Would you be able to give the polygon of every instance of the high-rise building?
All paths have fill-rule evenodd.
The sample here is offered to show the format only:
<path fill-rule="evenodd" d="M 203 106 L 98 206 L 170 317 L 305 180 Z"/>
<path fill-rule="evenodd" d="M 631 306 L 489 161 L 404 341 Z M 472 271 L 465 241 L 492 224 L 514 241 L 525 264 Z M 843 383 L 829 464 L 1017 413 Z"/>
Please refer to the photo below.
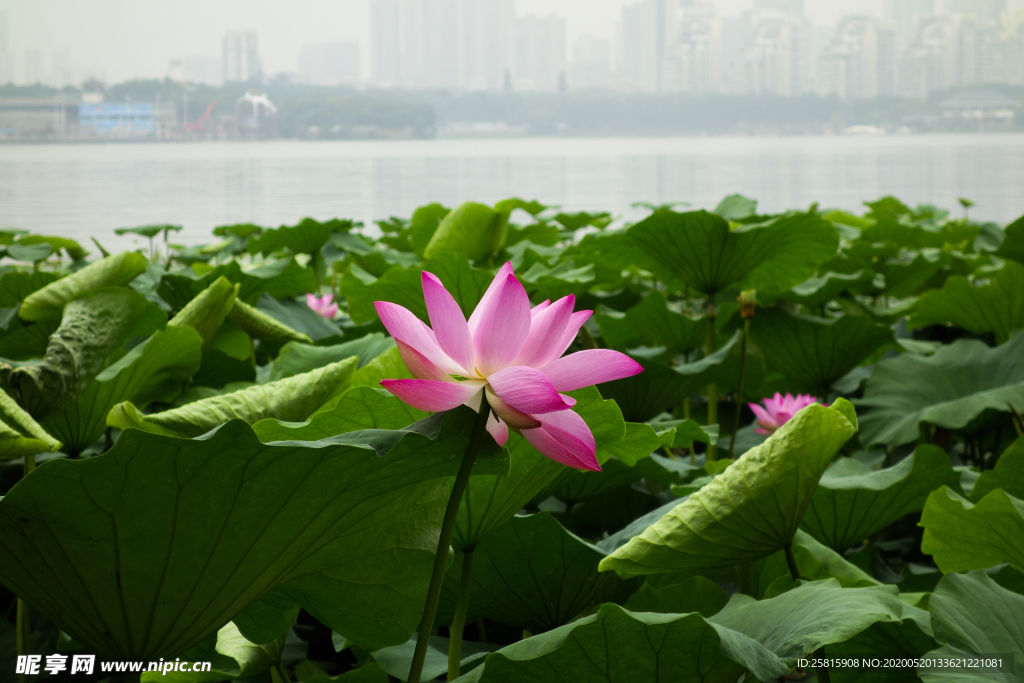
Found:
<path fill-rule="evenodd" d="M 635 89 L 646 92 L 656 92 L 658 88 L 658 76 L 659 62 L 658 56 L 659 9 L 664 5 L 658 0 L 641 0 L 635 4 L 623 7 L 620 29 L 619 71 L 621 78 Z"/>
<path fill-rule="evenodd" d="M 930 92 L 946 89 L 955 86 L 958 81 L 957 23 L 955 18 L 949 15 L 933 15 L 919 19 L 914 38 L 901 60 L 899 72 L 899 88 L 902 95 L 926 99 Z"/>
<path fill-rule="evenodd" d="M 896 26 L 897 48 L 901 53 L 912 42 L 918 22 L 922 17 L 936 13 L 935 0 L 888 0 L 887 7 L 889 20 Z"/>
<path fill-rule="evenodd" d="M 821 94 L 835 94 L 843 98 L 874 98 L 894 95 L 896 79 L 896 39 L 894 30 L 884 26 L 878 20 L 868 17 L 846 17 L 840 23 L 834 39 L 819 59 L 818 66 L 818 89 Z"/>
<path fill-rule="evenodd" d="M 15 62 L 14 55 L 9 50 L 7 17 L 6 13 L 0 11 L 0 85 L 15 82 Z"/>
<path fill-rule="evenodd" d="M 458 39 L 459 17 L 458 0 L 402 0 L 400 21 L 401 27 L 401 81 L 404 86 L 417 88 L 430 87 L 453 87 L 459 84 L 459 43 Z"/>
<path fill-rule="evenodd" d="M 222 47 L 222 58 L 223 78 L 224 82 L 247 82 L 260 79 L 262 75 L 262 67 L 259 53 L 258 38 L 256 31 L 231 31 L 224 36 Z"/>
<path fill-rule="evenodd" d="M 589 35 L 583 35 L 573 43 L 568 78 L 570 87 L 574 89 L 585 89 L 603 86 L 608 84 L 611 78 L 611 41 L 599 39 Z"/>
<path fill-rule="evenodd" d="M 59 88 L 75 84 L 70 55 L 67 51 L 58 51 L 53 53 L 52 58 L 53 83 Z"/>
<path fill-rule="evenodd" d="M 299 72 L 306 81 L 314 84 L 331 85 L 357 82 L 360 78 L 360 45 L 354 42 L 328 42 L 303 46 L 298 55 Z"/>
<path fill-rule="evenodd" d="M 557 90 L 563 78 L 566 78 L 566 23 L 564 18 L 554 15 L 541 16 L 529 15 L 516 18 L 514 29 L 514 55 L 512 75 L 516 89 L 535 90 Z"/>
<path fill-rule="evenodd" d="M 804 0 L 754 0 L 753 5 L 754 12 L 763 11 L 771 11 L 788 13 L 798 15 L 803 15 L 804 11 Z"/>
<path fill-rule="evenodd" d="M 461 46 L 460 84 L 470 90 L 499 90 L 505 88 L 511 81 L 512 34 L 515 15 L 515 0 L 461 0 L 460 16 Z"/>
<path fill-rule="evenodd" d="M 761 11 L 751 14 L 750 37 L 744 50 L 742 61 L 742 81 L 744 90 L 753 93 L 771 93 L 783 96 L 795 96 L 807 90 L 808 42 L 808 25 L 800 15 L 777 11 Z"/>
<path fill-rule="evenodd" d="M 666 52 L 660 63 L 660 87 L 662 92 L 714 92 L 722 90 L 722 20 L 711 8 L 706 6 L 679 10 L 669 23 Z"/>
<path fill-rule="evenodd" d="M 942 12 L 951 13 L 972 14 L 982 19 L 988 19 L 994 21 L 998 21 L 1007 9 L 1007 0 L 942 0 Z"/>
<path fill-rule="evenodd" d="M 400 79 L 401 29 L 399 0 L 374 0 L 370 3 L 371 15 L 371 78 L 375 84 L 383 86 L 397 85 Z"/>

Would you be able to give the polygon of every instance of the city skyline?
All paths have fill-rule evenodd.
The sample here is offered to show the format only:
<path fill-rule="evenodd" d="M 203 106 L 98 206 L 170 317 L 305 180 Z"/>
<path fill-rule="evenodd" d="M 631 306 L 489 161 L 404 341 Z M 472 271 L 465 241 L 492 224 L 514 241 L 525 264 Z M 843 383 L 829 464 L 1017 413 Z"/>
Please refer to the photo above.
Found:
<path fill-rule="evenodd" d="M 344 31 L 335 26 L 302 35 L 292 68 L 281 69 L 281 37 L 289 28 L 260 32 L 256 15 L 247 12 L 218 38 L 220 56 L 192 51 L 188 40 L 182 40 L 160 73 L 135 75 L 213 82 L 243 81 L 280 74 L 317 84 L 366 83 L 383 87 L 548 90 L 596 86 L 651 92 L 768 92 L 788 96 L 812 91 L 849 97 L 874 97 L 901 93 L 923 98 L 930 90 L 973 83 L 1020 82 L 1024 77 L 1024 0 L 890 0 L 856 4 L 856 12 L 840 13 L 832 26 L 824 24 L 821 0 L 607 0 L 589 5 L 603 10 L 603 28 L 591 18 L 581 22 L 579 0 L 560 0 L 540 4 L 535 0 L 360 0 L 344 3 Z M 21 28 L 31 14 L 21 0 L 0 0 L 0 81 L 20 71 L 20 83 L 40 81 L 61 86 L 96 77 L 111 83 L 127 79 L 112 77 L 109 68 L 87 67 L 72 43 L 50 53 L 32 43 Z M 974 18 L 934 17 L 920 36 L 911 29 L 921 17 L 942 11 L 971 12 Z M 1017 23 L 993 24 L 1003 12 L 1020 12 Z M 119 5 L 121 0 L 98 0 L 92 5 Z M 304 0 L 303 8 L 320 4 L 315 0 Z M 121 27 L 118 35 L 133 37 Z M 139 20 L 128 16 L 121 24 Z M 147 54 L 160 51 L 157 43 Z"/>
<path fill-rule="evenodd" d="M 372 62 L 370 40 L 370 4 L 389 0 L 346 0 L 340 3 L 327 0 L 298 0 L 285 6 L 275 5 L 262 6 L 237 0 L 223 0 L 214 4 L 191 0 L 149 3 L 143 8 L 127 0 L 93 0 L 89 3 L 66 3 L 59 0 L 0 0 L 0 11 L 8 17 L 10 51 L 17 57 L 19 72 L 23 71 L 24 54 L 31 51 L 50 63 L 55 52 L 64 51 L 72 56 L 76 72 L 88 72 L 110 82 L 167 76 L 169 61 L 220 56 L 223 36 L 230 31 L 254 30 L 259 34 L 264 68 L 269 73 L 298 72 L 298 54 L 305 45 L 330 42 L 358 42 L 365 79 Z M 624 6 L 634 4 L 636 0 L 515 0 L 517 16 L 554 14 L 566 18 L 568 46 L 584 35 L 612 41 Z M 857 12 L 882 13 L 885 0 L 838 4 L 832 0 L 806 0 L 807 11 L 813 20 L 828 25 L 844 13 L 836 5 L 855 7 Z M 736 15 L 753 6 L 754 0 L 717 0 L 716 7 L 721 14 Z M 126 53 L 132 54 L 131 61 L 121 58 Z"/>

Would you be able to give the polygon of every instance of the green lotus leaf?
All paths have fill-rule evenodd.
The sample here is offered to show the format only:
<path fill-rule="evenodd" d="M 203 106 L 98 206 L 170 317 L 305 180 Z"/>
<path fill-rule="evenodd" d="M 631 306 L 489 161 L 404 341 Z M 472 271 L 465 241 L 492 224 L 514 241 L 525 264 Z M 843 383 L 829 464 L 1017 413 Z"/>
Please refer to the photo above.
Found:
<path fill-rule="evenodd" d="M 254 431 L 262 442 L 299 440 L 312 441 L 328 438 L 351 431 L 367 429 L 396 429 L 404 427 L 426 417 L 428 413 L 415 409 L 380 389 L 362 386 L 353 388 L 345 392 L 333 408 L 315 413 L 305 423 L 285 422 L 274 419 L 265 419 L 253 424 Z"/>
<path fill-rule="evenodd" d="M 45 452 L 53 452 L 61 449 L 62 443 L 55 439 L 27 413 L 5 392 L 0 389 L 0 461 Z"/>
<path fill-rule="evenodd" d="M 408 680 L 416 644 L 416 636 L 404 644 L 372 652 L 373 658 L 381 668 L 393 677 L 385 680 Z M 448 661 L 449 639 L 435 636 L 431 636 L 422 671 L 422 681 L 432 681 L 448 672 Z M 462 641 L 460 662 L 462 671 L 469 670 L 473 664 L 500 647 L 497 645 Z"/>
<path fill-rule="evenodd" d="M 181 232 L 182 226 L 166 224 L 154 224 L 128 228 L 119 228 L 114 230 L 116 235 L 134 234 L 152 239 L 162 233 L 167 234 L 171 232 Z"/>
<path fill-rule="evenodd" d="M 598 573 L 598 564 L 607 554 L 567 530 L 546 511 L 537 514 L 513 517 L 492 533 L 473 550 L 470 596 L 467 621 L 474 621 L 483 617 L 533 632 L 547 631 L 569 622 L 614 592 L 620 581 L 614 574 Z M 458 593 L 466 554 L 460 552 L 446 573 L 438 623 L 450 623 Z"/>
<path fill-rule="evenodd" d="M 26 297 L 61 278 L 58 274 L 44 271 L 29 272 L 21 271 L 13 271 L 0 275 L 0 308 L 14 308 L 19 306 Z"/>
<path fill-rule="evenodd" d="M 457 679 L 458 683 L 547 683 L 553 680 L 576 680 L 591 683 L 631 683 L 635 681 L 698 681 L 702 683 L 734 683 L 748 667 L 761 672 L 767 681 L 776 670 L 785 673 L 785 663 L 757 643 L 728 629 L 718 629 L 699 615 L 633 613 L 613 604 L 605 604 L 598 612 L 552 631 L 509 645 L 486 657 L 482 665 Z"/>
<path fill-rule="evenodd" d="M 156 290 L 162 299 L 175 311 L 179 310 L 217 279 L 224 276 L 232 283 L 240 285 L 238 299 L 254 306 L 264 293 L 276 298 L 287 298 L 303 295 L 316 290 L 316 281 L 312 270 L 300 266 L 292 256 L 284 259 L 269 261 L 244 271 L 235 260 L 213 268 L 196 266 L 200 273 L 191 268 L 162 274 Z"/>
<path fill-rule="evenodd" d="M 734 594 L 725 608 L 708 620 L 714 624 L 742 633 L 760 644 L 788 663 L 795 664 L 797 659 L 808 655 L 825 645 L 842 642 L 879 622 L 887 623 L 898 622 L 904 610 L 895 586 L 876 586 L 860 588 L 843 588 L 834 578 L 802 584 L 776 597 L 759 601 L 747 595 Z"/>
<path fill-rule="evenodd" d="M 611 223 L 614 218 L 607 212 L 600 212 L 592 213 L 583 211 L 571 214 L 561 212 L 555 215 L 552 220 L 558 223 L 566 230 L 571 231 L 575 231 L 585 227 L 595 227 L 599 229 L 603 229 Z"/>
<path fill-rule="evenodd" d="M 1024 329 L 1024 265 L 1008 260 L 986 286 L 975 286 L 966 277 L 955 276 L 948 279 L 941 289 L 929 291 L 921 297 L 908 324 L 909 330 L 936 324 L 953 324 L 975 334 L 994 332 L 997 344 L 1005 343 L 1014 330 Z"/>
<path fill-rule="evenodd" d="M 485 205 L 466 201 L 448 213 L 440 223 L 423 252 L 424 256 L 429 259 L 444 251 L 451 251 L 463 253 L 472 261 L 483 261 L 497 253 L 503 246 L 507 231 L 508 220 L 511 210 L 493 209 Z"/>
<path fill-rule="evenodd" d="M 168 322 L 168 326 L 189 327 L 195 330 L 205 343 L 210 341 L 218 331 L 234 305 L 239 291 L 239 285 L 233 285 L 226 277 L 220 277 L 190 301 Z"/>
<path fill-rule="evenodd" d="M 278 589 L 320 621 L 370 651 L 407 641 L 420 619 L 447 495 L 447 481 L 460 464 L 457 455 L 465 452 L 475 415 L 465 407 L 394 433 L 380 430 L 354 432 L 327 441 L 261 444 L 246 424 L 234 420 L 204 439 L 188 440 L 128 430 L 106 454 L 85 460 L 55 460 L 42 465 L 0 501 L 0 581 L 75 640 L 103 658 L 145 660 L 174 657 L 198 645 L 270 591 Z M 508 460 L 492 441 L 473 469 L 490 475 L 508 470 Z"/>
<path fill-rule="evenodd" d="M 978 340 L 962 339 L 940 348 L 930 357 L 906 354 L 879 363 L 866 385 L 863 398 L 855 402 L 860 407 L 868 408 L 861 417 L 862 443 L 895 445 L 916 441 L 923 423 L 953 430 L 965 429 L 986 410 L 1009 412 L 1009 405 L 1024 406 L 1024 331 L 1013 334 L 1006 344 L 992 349 Z"/>
<path fill-rule="evenodd" d="M 407 225 L 400 228 L 397 235 L 386 235 L 378 241 L 402 252 L 414 252 L 419 259 L 424 259 L 424 252 L 440 223 L 451 210 L 438 203 L 434 203 L 419 207 L 414 211 Z M 345 244 L 350 244 L 360 250 L 366 252 L 365 245 L 354 244 L 349 239 Z M 336 235 L 334 240 L 335 247 L 341 247 Z"/>
<path fill-rule="evenodd" d="M 781 309 L 771 308 L 757 311 L 750 329 L 752 338 L 763 354 L 768 368 L 780 372 L 792 385 L 793 393 L 804 391 L 823 396 L 829 394 L 832 385 L 885 345 L 895 343 L 892 330 L 885 326 L 876 324 L 866 316 L 846 316 L 830 320 L 795 314 Z"/>
<path fill-rule="evenodd" d="M 654 289 L 646 295 L 641 303 L 629 309 L 622 316 L 605 312 L 594 317 L 608 346 L 622 349 L 640 346 L 663 346 L 673 356 L 689 352 L 705 345 L 707 325 L 706 319 L 693 319 L 681 313 L 668 309 L 664 294 Z"/>
<path fill-rule="evenodd" d="M 241 329 L 253 338 L 267 341 L 288 342 L 296 342 L 312 344 L 312 340 L 307 334 L 296 331 L 271 316 L 240 300 L 236 299 L 228 313 L 228 317 Z"/>
<path fill-rule="evenodd" d="M 354 356 L 359 358 L 358 367 L 362 368 L 386 351 L 396 347 L 394 340 L 379 333 L 372 333 L 354 340 L 331 346 L 311 346 L 307 344 L 289 343 L 283 346 L 270 369 L 269 380 L 274 381 L 312 370 L 316 368 Z"/>
<path fill-rule="evenodd" d="M 286 250 L 294 254 L 313 254 L 321 249 L 329 240 L 333 232 L 346 232 L 353 227 L 352 221 L 334 220 L 322 223 L 310 218 L 304 218 L 295 226 L 285 226 L 275 229 L 264 230 L 259 236 L 249 238 L 246 250 L 251 254 L 259 253 L 265 256 L 277 252 Z"/>
<path fill-rule="evenodd" d="M 1001 244 L 995 254 L 1000 258 L 1013 260 L 1020 264 L 1024 264 L 1024 217 L 1021 217 L 1009 225 L 1004 230 L 1004 236 Z"/>
<path fill-rule="evenodd" d="M 175 399 L 200 365 L 202 341 L 197 332 L 191 328 L 169 326 L 134 348 L 119 360 L 104 369 L 76 400 L 57 413 L 43 421 L 43 425 L 53 434 L 63 441 L 67 452 L 77 454 L 96 441 L 107 427 L 107 414 L 117 404 L 123 401 L 130 401 L 139 406 L 145 406 L 154 401 L 169 403 Z"/>
<path fill-rule="evenodd" d="M 884 277 L 885 283 L 883 290 L 885 294 L 898 299 L 915 296 L 927 287 L 940 272 L 949 267 L 952 261 L 950 255 L 938 249 L 926 249 L 909 262 L 894 260 L 883 263 L 876 266 Z"/>
<path fill-rule="evenodd" d="M 58 328 L 60 324 L 59 320 L 45 320 L 33 323 L 25 324 L 19 319 L 15 317 L 9 320 L 6 333 L 0 338 L 0 358 L 17 361 L 27 361 L 34 358 L 40 358 L 45 355 L 51 336 Z M 12 311 L 16 309 L 7 309 Z"/>
<path fill-rule="evenodd" d="M 196 401 L 174 409 L 147 415 L 141 414 L 131 402 L 118 403 L 107 416 L 107 425 L 124 430 L 130 428 L 170 436 L 197 437 L 230 420 L 239 419 L 250 425 L 268 418 L 294 422 L 306 419 L 333 397 L 346 389 L 357 365 L 355 357 L 311 371 L 267 384 L 253 386 L 234 392 Z"/>
<path fill-rule="evenodd" d="M 735 194 L 725 197 L 712 212 L 728 221 L 741 221 L 755 216 L 758 202 L 739 194 Z"/>
<path fill-rule="evenodd" d="M 920 677 L 927 683 L 1021 683 L 1024 679 L 1024 667 L 1019 666 L 1024 657 L 1024 596 L 1001 587 L 983 572 L 974 571 L 968 574 L 947 574 L 939 583 L 930 600 L 931 622 L 936 639 L 942 646 L 924 656 L 928 658 L 974 658 L 983 653 L 1011 655 L 1015 661 L 1012 673 L 983 672 L 964 669 L 919 669 Z"/>
<path fill-rule="evenodd" d="M 65 305 L 77 296 L 89 290 L 106 287 L 123 287 L 147 269 L 147 260 L 142 254 L 135 252 L 124 252 L 94 262 L 70 275 L 53 282 L 26 296 L 19 310 L 19 315 L 22 319 L 32 321 L 61 318 Z"/>
<path fill-rule="evenodd" d="M 976 569 L 984 569 L 1008 562 L 1020 570 L 1024 570 L 1024 500 L 1015 498 L 999 488 L 994 490 L 973 504 L 947 487 L 943 487 L 930 495 L 923 510 L 920 525 L 925 528 L 921 546 L 923 552 L 932 556 L 936 564 L 945 572 L 965 572 Z"/>
<path fill-rule="evenodd" d="M 672 410 L 682 403 L 683 399 L 706 388 L 708 384 L 717 383 L 724 388 L 737 386 L 739 377 L 742 333 L 737 331 L 730 341 L 713 354 L 695 362 L 677 366 L 670 366 L 659 362 L 641 358 L 633 358 L 644 367 L 644 372 L 631 377 L 602 384 L 601 389 L 603 395 L 613 399 L 619 404 L 626 419 L 632 422 L 645 422 L 668 410 Z M 764 360 L 759 350 L 748 344 L 746 387 L 752 391 L 759 385 L 764 373 Z"/>
<path fill-rule="evenodd" d="M 622 439 L 611 444 L 599 447 L 606 453 L 610 453 L 614 455 L 601 462 L 602 472 L 583 472 L 567 469 L 561 471 L 552 486 L 544 490 L 565 502 L 573 504 L 597 497 L 649 475 L 651 469 L 637 466 L 640 461 L 646 463 L 648 456 L 662 445 L 650 425 L 626 423 L 626 434 Z M 621 460 L 616 454 L 622 454 Z"/>
<path fill-rule="evenodd" d="M 267 294 L 263 294 L 259 299 L 257 306 L 258 310 L 299 333 L 308 335 L 314 342 L 339 336 L 341 331 L 337 324 L 325 318 L 311 309 L 304 299 L 296 300 L 292 299 L 278 300 Z"/>
<path fill-rule="evenodd" d="M 54 249 L 49 243 L 33 244 L 24 244 L 16 243 L 3 250 L 3 255 L 7 256 L 12 259 L 18 261 L 30 262 L 36 264 L 46 260 L 54 253 Z"/>
<path fill-rule="evenodd" d="M 758 680 L 773 680 L 793 669 L 796 660 L 827 644 L 847 639 L 875 623 L 898 621 L 902 610 L 894 587 L 848 589 L 831 580 L 804 584 L 776 598 L 759 602 L 738 594 L 717 615 L 706 619 L 700 615 L 632 613 L 616 605 L 603 605 L 597 614 L 504 648 L 486 658 L 483 665 L 457 680 L 461 683 L 538 683 L 552 681 L 552 677 L 611 683 L 656 680 L 718 682 L 734 682 L 747 670 Z"/>
<path fill-rule="evenodd" d="M 121 287 L 106 287 L 87 291 L 66 304 L 60 327 L 51 335 L 42 364 L 21 367 L 9 372 L 8 381 L 20 395 L 20 402 L 37 420 L 45 420 L 78 398 L 106 364 L 111 354 L 122 346 L 137 328 L 139 321 L 144 318 L 150 305 L 144 297 L 130 289 Z"/>
<path fill-rule="evenodd" d="M 848 290 L 871 281 L 874 274 L 865 268 L 848 274 L 829 271 L 820 276 L 812 278 L 794 287 L 788 292 L 781 294 L 780 299 L 797 303 L 816 309 L 820 309 Z"/>
<path fill-rule="evenodd" d="M 244 638 L 253 643 L 269 643 L 285 636 L 295 623 L 301 607 L 278 588 L 266 594 L 258 601 L 243 612 L 235 616 L 232 622 Z"/>
<path fill-rule="evenodd" d="M 628 230 L 628 236 L 647 257 L 639 265 L 650 269 L 664 281 L 682 289 L 683 283 L 705 294 L 714 294 L 734 286 L 768 292 L 783 292 L 811 277 L 821 264 L 834 257 L 839 244 L 839 236 L 835 226 L 814 214 L 791 214 L 760 225 L 745 225 L 732 229 L 724 218 L 702 211 L 683 213 L 659 210 Z"/>
<path fill-rule="evenodd" d="M 992 470 L 982 472 L 970 492 L 970 497 L 973 501 L 977 501 L 994 490 L 1001 489 L 1013 497 L 1024 500 L 1024 438 L 1019 438 L 1003 452 Z"/>
<path fill-rule="evenodd" d="M 49 244 L 55 253 L 63 249 L 72 260 L 76 261 L 80 261 L 86 257 L 89 253 L 75 240 L 63 237 L 54 236 L 28 235 L 18 240 L 17 245 L 32 245 Z"/>
<path fill-rule="evenodd" d="M 766 557 L 791 543 L 820 478 L 837 452 L 856 432 L 856 418 L 849 403 L 841 399 L 831 408 L 815 404 L 802 410 L 761 445 L 747 452 L 721 474 L 601 562 L 601 571 L 614 570 L 622 575 L 690 571 L 729 566 Z"/>
<path fill-rule="evenodd" d="M 942 486 L 957 487 L 961 476 L 953 470 L 946 452 L 934 446 L 921 446 L 913 454 L 894 466 L 874 472 L 854 458 L 843 458 L 835 462 L 821 478 L 803 519 L 802 528 L 830 547 L 841 552 L 859 544 L 906 515 L 921 511 L 930 493 Z"/>
<path fill-rule="evenodd" d="M 461 502 L 452 539 L 452 546 L 457 553 L 471 549 L 510 519 L 531 500 L 541 495 L 547 497 L 550 493 L 541 493 L 555 484 L 556 477 L 568 469 L 544 456 L 530 445 L 522 436 L 512 432 L 506 445 L 512 463 L 509 475 L 498 477 L 476 476 L 471 479 Z M 577 402 L 573 410 L 584 419 L 595 438 L 598 461 L 603 464 L 610 456 L 606 448 L 623 440 L 626 434 L 626 427 L 615 401 L 602 399 L 600 392 L 594 386 L 569 393 Z"/>
<path fill-rule="evenodd" d="M 920 658 L 936 648 L 937 644 L 932 635 L 930 614 L 925 610 L 905 603 L 906 594 L 900 596 L 903 601 L 901 623 L 877 622 L 864 631 L 843 642 L 825 646 L 825 656 L 852 659 L 861 662 L 865 656 L 881 658 L 912 659 Z M 858 667 L 834 667 L 829 670 L 830 681 L 837 683 L 909 683 L 920 680 L 914 668 Z"/>
<path fill-rule="evenodd" d="M 704 577 L 697 576 L 680 583 L 657 589 L 646 583 L 623 604 L 626 609 L 635 612 L 644 612 L 670 614 L 680 614 L 697 613 L 706 618 L 718 613 L 725 607 L 729 600 L 727 594 L 715 583 Z"/>
<path fill-rule="evenodd" d="M 471 267 L 468 258 L 463 253 L 439 252 L 420 266 L 404 267 L 396 265 L 391 267 L 379 277 L 375 277 L 356 265 L 351 265 L 342 276 L 340 290 L 348 304 L 348 310 L 353 322 L 360 324 L 378 320 L 377 315 L 373 305 L 375 301 L 386 301 L 402 305 L 424 321 L 428 320 L 422 289 L 421 272 L 425 270 L 437 276 L 454 298 L 468 319 L 493 279 L 491 271 Z"/>
<path fill-rule="evenodd" d="M 184 654 L 183 660 L 197 662 L 211 662 L 210 672 L 180 672 L 170 671 L 166 673 L 160 671 L 143 673 L 141 679 L 142 683 L 211 683 L 255 676 L 268 671 L 278 662 L 281 652 L 281 644 L 268 641 L 266 645 L 259 645 L 247 639 L 233 623 L 229 623 L 218 631 L 216 635 Z"/>

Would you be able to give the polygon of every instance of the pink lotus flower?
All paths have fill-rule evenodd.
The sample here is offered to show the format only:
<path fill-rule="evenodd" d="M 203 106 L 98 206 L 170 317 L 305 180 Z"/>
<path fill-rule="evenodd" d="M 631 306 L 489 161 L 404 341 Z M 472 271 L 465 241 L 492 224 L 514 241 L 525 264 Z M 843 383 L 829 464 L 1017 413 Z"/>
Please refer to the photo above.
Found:
<path fill-rule="evenodd" d="M 339 308 L 337 303 L 332 303 L 333 299 L 333 294 L 329 293 L 325 294 L 321 297 L 317 297 L 311 293 L 307 293 L 306 299 L 308 307 L 323 317 L 329 320 L 333 319 L 337 313 Z"/>
<path fill-rule="evenodd" d="M 570 409 L 576 401 L 562 393 L 640 373 L 643 367 L 620 352 L 603 349 L 584 350 L 561 358 L 592 311 L 573 312 L 575 298 L 571 295 L 552 303 L 546 301 L 531 309 L 527 293 L 508 262 L 499 271 L 467 322 L 457 303 L 436 276 L 424 270 L 421 281 L 432 330 L 404 307 L 384 301 L 374 302 L 381 321 L 395 339 L 406 366 L 417 379 L 405 380 L 382 380 L 381 384 L 403 401 L 419 409 L 433 412 L 449 410 L 463 404 L 478 410 L 483 390 L 491 410 L 486 429 L 501 446 L 507 442 L 509 426 L 519 433 L 540 452 L 555 461 L 577 469 L 600 471 L 594 438 L 584 420 Z"/>
<path fill-rule="evenodd" d="M 796 413 L 808 406 L 818 402 L 818 398 L 808 395 L 798 395 L 794 398 L 791 394 L 787 393 L 784 398 L 778 391 L 773 398 L 768 398 L 763 401 L 765 407 L 755 404 L 747 404 L 755 414 L 759 428 L 754 431 L 759 434 L 768 435 L 773 433 L 792 418 Z"/>

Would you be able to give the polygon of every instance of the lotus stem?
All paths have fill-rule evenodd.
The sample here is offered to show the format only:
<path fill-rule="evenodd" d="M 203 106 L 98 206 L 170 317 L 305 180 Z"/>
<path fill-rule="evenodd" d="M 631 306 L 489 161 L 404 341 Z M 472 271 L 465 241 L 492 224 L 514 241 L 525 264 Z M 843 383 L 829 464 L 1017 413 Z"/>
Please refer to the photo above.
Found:
<path fill-rule="evenodd" d="M 442 524 L 432 573 L 428 589 L 425 606 L 413 659 L 407 683 L 419 683 L 433 627 L 445 573 L 448 553 L 461 499 L 468 484 L 473 464 L 486 436 L 486 424 L 490 410 L 485 396 L 482 391 L 481 403 L 469 442 L 450 494 Z"/>
<path fill-rule="evenodd" d="M 741 363 L 739 384 L 736 396 L 736 405 L 735 412 L 734 427 L 730 442 L 729 453 L 730 460 L 734 457 L 734 450 L 737 433 L 740 427 L 740 420 L 742 411 L 745 375 L 747 360 L 747 345 L 749 333 L 750 318 L 744 318 L 743 335 L 741 341 Z"/>
<path fill-rule="evenodd" d="M 788 567 L 794 582 L 801 580 L 802 576 L 794 554 L 792 542 L 790 542 L 785 548 L 785 555 Z"/>
<path fill-rule="evenodd" d="M 690 420 L 690 398 L 686 397 L 683 401 L 683 410 L 684 420 Z M 696 465 L 695 450 L 692 441 L 688 449 L 691 462 L 691 465 Z"/>
<path fill-rule="evenodd" d="M 16 605 L 16 646 L 18 655 L 26 655 L 31 654 L 31 614 L 29 605 L 18 597 Z M 24 455 L 23 477 L 27 477 L 35 468 L 35 454 Z M 26 683 L 28 676 L 23 673 L 19 675 L 19 683 Z"/>
<path fill-rule="evenodd" d="M 19 598 L 17 600 L 16 617 L 16 641 L 17 655 L 22 656 L 30 654 L 31 644 L 31 634 L 30 611 L 28 604 Z M 24 673 L 20 673 L 18 676 L 19 683 L 26 683 L 29 677 Z"/>
<path fill-rule="evenodd" d="M 277 662 L 271 670 L 273 683 L 291 683 L 291 680 L 283 666 L 280 662 Z"/>
<path fill-rule="evenodd" d="M 713 296 L 709 295 L 707 319 L 706 356 L 710 356 L 716 351 L 715 328 L 716 309 L 713 300 Z M 710 383 L 707 388 L 708 398 L 708 413 L 707 422 L 709 426 L 718 424 L 718 406 L 717 387 L 716 383 Z M 707 448 L 707 461 L 714 461 L 717 457 L 717 446 L 709 444 Z"/>
<path fill-rule="evenodd" d="M 474 554 L 472 549 L 463 552 L 462 572 L 459 590 L 453 622 L 449 633 L 450 637 L 448 655 L 448 681 L 453 681 L 460 676 L 462 638 L 468 609 L 470 594 L 472 565 Z"/>

